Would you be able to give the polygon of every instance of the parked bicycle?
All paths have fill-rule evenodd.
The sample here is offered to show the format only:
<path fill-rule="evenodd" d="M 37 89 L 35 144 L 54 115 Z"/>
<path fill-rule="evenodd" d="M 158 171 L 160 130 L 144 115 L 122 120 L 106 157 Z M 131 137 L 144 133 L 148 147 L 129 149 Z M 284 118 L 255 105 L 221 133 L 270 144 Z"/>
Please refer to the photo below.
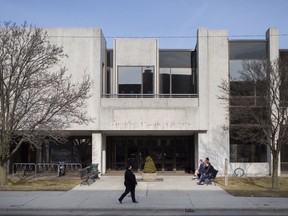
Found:
<path fill-rule="evenodd" d="M 64 176 L 66 172 L 66 167 L 65 162 L 59 162 L 58 169 L 58 174 L 59 178 L 60 176 Z"/>
<path fill-rule="evenodd" d="M 245 172 L 244 169 L 243 169 L 239 167 L 235 169 L 233 173 L 233 176 L 240 177 L 244 176 Z"/>

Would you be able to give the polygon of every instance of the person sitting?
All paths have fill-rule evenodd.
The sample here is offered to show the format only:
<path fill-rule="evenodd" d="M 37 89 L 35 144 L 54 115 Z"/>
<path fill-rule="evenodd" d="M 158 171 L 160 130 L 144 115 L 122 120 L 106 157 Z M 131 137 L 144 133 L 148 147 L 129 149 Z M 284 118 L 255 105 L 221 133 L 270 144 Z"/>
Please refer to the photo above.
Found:
<path fill-rule="evenodd" d="M 200 185 L 204 185 L 205 180 L 208 179 L 214 179 L 216 176 L 218 171 L 215 169 L 214 168 L 211 164 L 210 162 L 206 162 L 206 166 L 207 168 L 205 173 L 200 177 L 200 181 L 196 184 Z"/>
<path fill-rule="evenodd" d="M 205 169 L 205 164 L 203 160 L 201 158 L 199 161 L 199 165 L 198 169 L 195 170 L 194 174 L 193 179 L 199 179 L 201 176 L 202 175 L 204 174 L 206 170 Z"/>

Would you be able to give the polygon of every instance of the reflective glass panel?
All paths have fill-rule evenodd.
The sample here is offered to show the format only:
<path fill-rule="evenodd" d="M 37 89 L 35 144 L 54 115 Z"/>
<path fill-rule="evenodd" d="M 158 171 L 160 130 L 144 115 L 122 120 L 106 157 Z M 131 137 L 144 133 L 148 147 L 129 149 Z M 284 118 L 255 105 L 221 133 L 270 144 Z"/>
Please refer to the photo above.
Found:
<path fill-rule="evenodd" d="M 264 40 L 262 41 L 231 41 L 229 42 L 229 46 L 230 60 L 233 59 L 263 59 L 267 57 L 266 46 L 266 41 Z"/>
<path fill-rule="evenodd" d="M 139 94 L 141 93 L 141 89 L 142 75 L 141 67 L 119 67 L 118 70 L 118 85 L 119 89 L 118 90 L 120 94 Z"/>
<path fill-rule="evenodd" d="M 169 51 L 163 50 L 159 52 L 159 65 L 160 67 L 183 68 L 191 68 L 192 66 L 192 53 L 194 52 L 188 51 Z"/>
<path fill-rule="evenodd" d="M 176 68 L 178 69 L 173 68 L 171 69 L 171 73 L 172 79 L 171 77 L 172 85 L 172 94 L 191 94 L 192 92 L 192 69 L 188 68 Z"/>
<path fill-rule="evenodd" d="M 230 60 L 230 78 L 231 82 L 232 80 L 236 81 L 237 80 L 241 80 L 241 71 L 243 71 L 243 60 Z"/>
<path fill-rule="evenodd" d="M 153 94 L 154 90 L 153 92 L 153 85 L 154 81 L 153 83 L 154 73 L 154 68 L 152 67 L 144 67 L 142 68 L 143 72 L 143 78 L 142 76 L 143 82 L 143 94 Z"/>
<path fill-rule="evenodd" d="M 170 94 L 170 68 L 160 68 L 160 93 L 163 94 Z"/>

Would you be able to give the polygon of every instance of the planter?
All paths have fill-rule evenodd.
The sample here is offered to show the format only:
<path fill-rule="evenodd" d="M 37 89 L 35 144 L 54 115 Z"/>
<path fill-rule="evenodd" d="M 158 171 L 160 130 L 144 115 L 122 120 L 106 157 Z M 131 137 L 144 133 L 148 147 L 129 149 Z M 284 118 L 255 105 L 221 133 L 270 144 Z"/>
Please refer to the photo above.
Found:
<path fill-rule="evenodd" d="M 157 179 L 157 173 L 156 172 L 154 173 L 146 173 L 142 172 L 142 179 L 146 181 L 153 181 Z"/>

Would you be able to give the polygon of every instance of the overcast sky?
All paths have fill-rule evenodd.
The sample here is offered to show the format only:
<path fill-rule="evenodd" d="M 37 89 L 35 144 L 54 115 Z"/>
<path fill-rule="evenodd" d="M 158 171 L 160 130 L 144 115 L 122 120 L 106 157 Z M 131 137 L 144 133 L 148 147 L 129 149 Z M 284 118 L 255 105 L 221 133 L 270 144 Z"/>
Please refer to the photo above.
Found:
<path fill-rule="evenodd" d="M 107 40 L 108 48 L 112 48 L 112 37 L 159 37 L 160 48 L 164 49 L 169 48 L 178 49 L 194 49 L 196 42 L 195 38 L 198 28 L 202 27 L 210 29 L 228 29 L 229 39 L 236 39 L 240 38 L 249 39 L 264 39 L 266 30 L 270 27 L 277 27 L 279 30 L 280 49 L 288 49 L 288 0 L 0 0 L 0 21 L 2 27 L 4 21 L 13 21 L 20 25 L 25 21 L 30 24 L 43 28 L 52 27 L 86 27 L 101 28 Z"/>

